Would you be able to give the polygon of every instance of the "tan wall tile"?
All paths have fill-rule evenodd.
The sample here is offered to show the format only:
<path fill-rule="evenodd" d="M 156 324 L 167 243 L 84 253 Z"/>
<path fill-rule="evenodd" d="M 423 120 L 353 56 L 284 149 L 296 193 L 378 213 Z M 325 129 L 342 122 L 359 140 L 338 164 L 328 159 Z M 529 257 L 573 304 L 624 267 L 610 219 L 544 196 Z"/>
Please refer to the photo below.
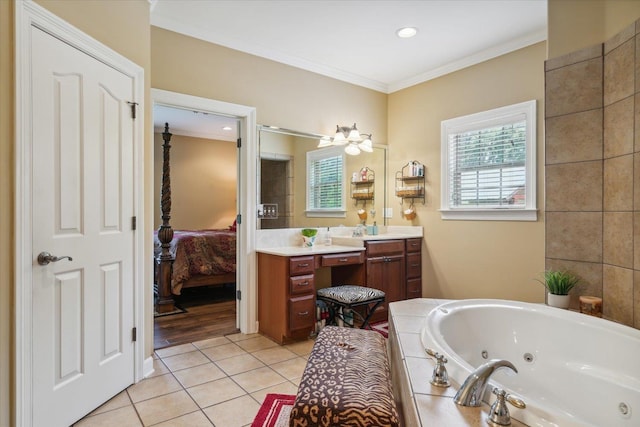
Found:
<path fill-rule="evenodd" d="M 626 42 L 605 55 L 604 60 L 604 105 L 609 105 L 622 99 L 632 95 L 635 91 L 635 38 Z"/>
<path fill-rule="evenodd" d="M 550 118 L 546 120 L 545 144 L 546 164 L 550 164 L 594 160 L 601 159 L 603 154 L 603 109 L 599 108 L 592 110 Z"/>
<path fill-rule="evenodd" d="M 612 37 L 604 43 L 604 51 L 605 55 L 609 53 L 626 42 L 634 38 L 636 31 L 636 23 L 634 22 L 628 26 Z"/>
<path fill-rule="evenodd" d="M 635 132 L 634 133 L 635 144 L 634 145 L 634 152 L 640 152 L 640 92 L 634 96 L 635 102 L 635 109 L 634 128 Z M 640 64 L 640 59 L 637 63 Z M 640 51 L 637 53 L 640 54 Z"/>
<path fill-rule="evenodd" d="M 604 110 L 604 158 L 609 158 L 631 153 L 634 151 L 634 130 L 635 124 L 634 115 L 634 96 L 631 96 L 605 107 Z"/>
<path fill-rule="evenodd" d="M 557 57 L 545 61 L 545 71 L 549 71 L 577 63 L 603 56 L 603 43 L 588 47 Z"/>
<path fill-rule="evenodd" d="M 545 110 L 546 117 L 554 117 L 560 115 L 600 108 L 603 104 L 603 86 L 602 82 L 603 74 L 603 64 L 601 58 L 597 58 L 546 72 L 546 78 L 545 99 L 546 103 Z"/>
<path fill-rule="evenodd" d="M 633 268 L 633 212 L 605 212 L 603 219 L 603 263 L 628 268 Z"/>
<path fill-rule="evenodd" d="M 640 329 L 640 271 L 634 271 L 634 289 L 633 293 L 634 297 L 634 321 L 633 326 L 638 329 Z"/>
<path fill-rule="evenodd" d="M 624 156 L 604 160 L 604 211 L 630 211 L 633 207 L 633 155 L 626 155 Z"/>
<path fill-rule="evenodd" d="M 633 260 L 634 258 L 633 268 L 640 271 L 640 212 L 637 211 L 633 213 Z"/>
<path fill-rule="evenodd" d="M 635 75 L 635 90 L 636 92 L 640 92 L 640 34 L 638 34 L 635 38 L 636 43 L 635 50 L 636 48 Z M 638 20 L 636 24 L 636 25 L 640 25 L 640 20 Z"/>
<path fill-rule="evenodd" d="M 629 326 L 633 326 L 633 306 L 634 294 L 633 290 L 634 274 L 634 270 L 604 264 L 603 269 L 603 314 L 605 318 L 619 322 Z"/>
<path fill-rule="evenodd" d="M 634 164 L 633 168 L 634 168 L 633 174 L 634 176 L 633 180 L 634 202 L 634 210 L 640 211 L 640 153 L 634 153 Z"/>
<path fill-rule="evenodd" d="M 546 187 L 546 200 L 545 205 L 547 211 L 602 211 L 603 202 L 602 191 L 602 161 L 597 161 L 548 165 L 545 170 Z"/>
<path fill-rule="evenodd" d="M 602 262 L 602 213 L 598 212 L 546 212 L 546 257 L 577 261 L 596 262 Z"/>

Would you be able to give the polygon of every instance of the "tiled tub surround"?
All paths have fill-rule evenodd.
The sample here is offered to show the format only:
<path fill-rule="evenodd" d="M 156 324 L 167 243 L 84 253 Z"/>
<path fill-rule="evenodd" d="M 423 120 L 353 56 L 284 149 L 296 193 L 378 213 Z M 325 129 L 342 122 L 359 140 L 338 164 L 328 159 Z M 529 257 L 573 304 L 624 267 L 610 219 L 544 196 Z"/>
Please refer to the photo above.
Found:
<path fill-rule="evenodd" d="M 546 61 L 545 128 L 546 268 L 567 269 L 581 277 L 581 284 L 572 291 L 571 308 L 577 309 L 579 294 L 603 297 L 603 317 L 640 329 L 640 20 L 602 44 Z"/>
<path fill-rule="evenodd" d="M 514 364 L 520 372 L 515 376 L 500 370 L 491 376 L 487 394 L 492 402 L 496 399 L 490 392 L 495 385 L 522 398 L 528 406 L 524 409 L 509 408 L 512 417 L 533 426 L 634 426 L 639 424 L 637 409 L 640 405 L 640 370 L 636 360 L 640 344 L 640 331 L 617 323 L 567 310 L 561 310 L 543 305 L 502 300 L 468 300 L 448 301 L 422 299 L 391 303 L 389 341 L 394 381 L 394 391 L 407 426 L 446 425 L 482 425 L 488 408 L 461 408 L 451 400 L 460 385 L 474 368 L 487 361 L 482 357 L 482 349 L 488 352 L 487 359 L 506 359 Z M 444 389 L 432 386 L 429 382 L 434 363 L 425 353 L 424 348 L 431 348 L 445 356 L 452 387 Z"/>

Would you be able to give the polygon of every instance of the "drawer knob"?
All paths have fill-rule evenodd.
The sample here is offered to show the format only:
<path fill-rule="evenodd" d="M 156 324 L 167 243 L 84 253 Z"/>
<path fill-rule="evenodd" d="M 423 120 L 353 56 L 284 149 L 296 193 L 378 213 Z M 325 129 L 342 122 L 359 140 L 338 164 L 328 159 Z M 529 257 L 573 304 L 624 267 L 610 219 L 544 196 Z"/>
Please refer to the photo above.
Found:
<path fill-rule="evenodd" d="M 305 311 L 303 312 L 299 312 L 298 315 L 301 316 L 307 316 L 309 313 L 309 311 Z"/>
<path fill-rule="evenodd" d="M 348 262 L 348 258 L 342 258 L 338 260 L 340 261 L 338 262 Z"/>
<path fill-rule="evenodd" d="M 298 267 L 308 267 L 309 265 L 309 263 L 302 263 L 298 264 Z"/>

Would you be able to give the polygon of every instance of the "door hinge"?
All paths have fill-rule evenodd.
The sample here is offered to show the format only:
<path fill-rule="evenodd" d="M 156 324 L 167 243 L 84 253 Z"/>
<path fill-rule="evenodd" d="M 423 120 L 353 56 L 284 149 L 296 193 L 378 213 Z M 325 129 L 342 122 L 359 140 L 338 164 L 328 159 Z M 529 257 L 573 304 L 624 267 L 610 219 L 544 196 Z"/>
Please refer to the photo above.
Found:
<path fill-rule="evenodd" d="M 242 224 L 241 215 L 242 214 L 238 214 L 236 217 L 236 223 L 238 224 Z"/>
<path fill-rule="evenodd" d="M 132 230 L 136 230 L 137 226 L 137 218 L 138 217 L 134 216 L 132 218 Z"/>
<path fill-rule="evenodd" d="M 132 330 L 132 341 L 135 342 L 137 341 L 137 329 L 135 326 Z"/>
<path fill-rule="evenodd" d="M 241 300 L 241 290 L 237 290 L 236 292 L 236 296 L 237 300 Z"/>
<path fill-rule="evenodd" d="M 241 148 L 242 144 L 242 140 L 243 139 L 239 138 L 237 140 L 237 148 Z"/>
<path fill-rule="evenodd" d="M 130 105 L 131 109 L 131 117 L 132 119 L 136 119 L 136 106 L 139 104 L 135 102 L 126 102 Z"/>

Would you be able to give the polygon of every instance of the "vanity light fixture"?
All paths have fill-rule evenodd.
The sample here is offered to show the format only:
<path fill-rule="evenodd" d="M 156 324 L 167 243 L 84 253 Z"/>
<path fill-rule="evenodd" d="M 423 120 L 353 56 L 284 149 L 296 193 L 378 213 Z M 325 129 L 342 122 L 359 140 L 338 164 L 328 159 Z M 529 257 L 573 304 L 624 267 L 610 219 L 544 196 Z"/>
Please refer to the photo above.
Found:
<path fill-rule="evenodd" d="M 358 155 L 362 151 L 369 152 L 373 152 L 373 148 L 371 138 L 371 134 L 361 134 L 355 124 L 351 127 L 336 125 L 336 132 L 333 138 L 327 137 L 322 138 L 319 143 L 318 148 L 333 146 L 345 146 L 345 153 L 352 155 Z"/>

